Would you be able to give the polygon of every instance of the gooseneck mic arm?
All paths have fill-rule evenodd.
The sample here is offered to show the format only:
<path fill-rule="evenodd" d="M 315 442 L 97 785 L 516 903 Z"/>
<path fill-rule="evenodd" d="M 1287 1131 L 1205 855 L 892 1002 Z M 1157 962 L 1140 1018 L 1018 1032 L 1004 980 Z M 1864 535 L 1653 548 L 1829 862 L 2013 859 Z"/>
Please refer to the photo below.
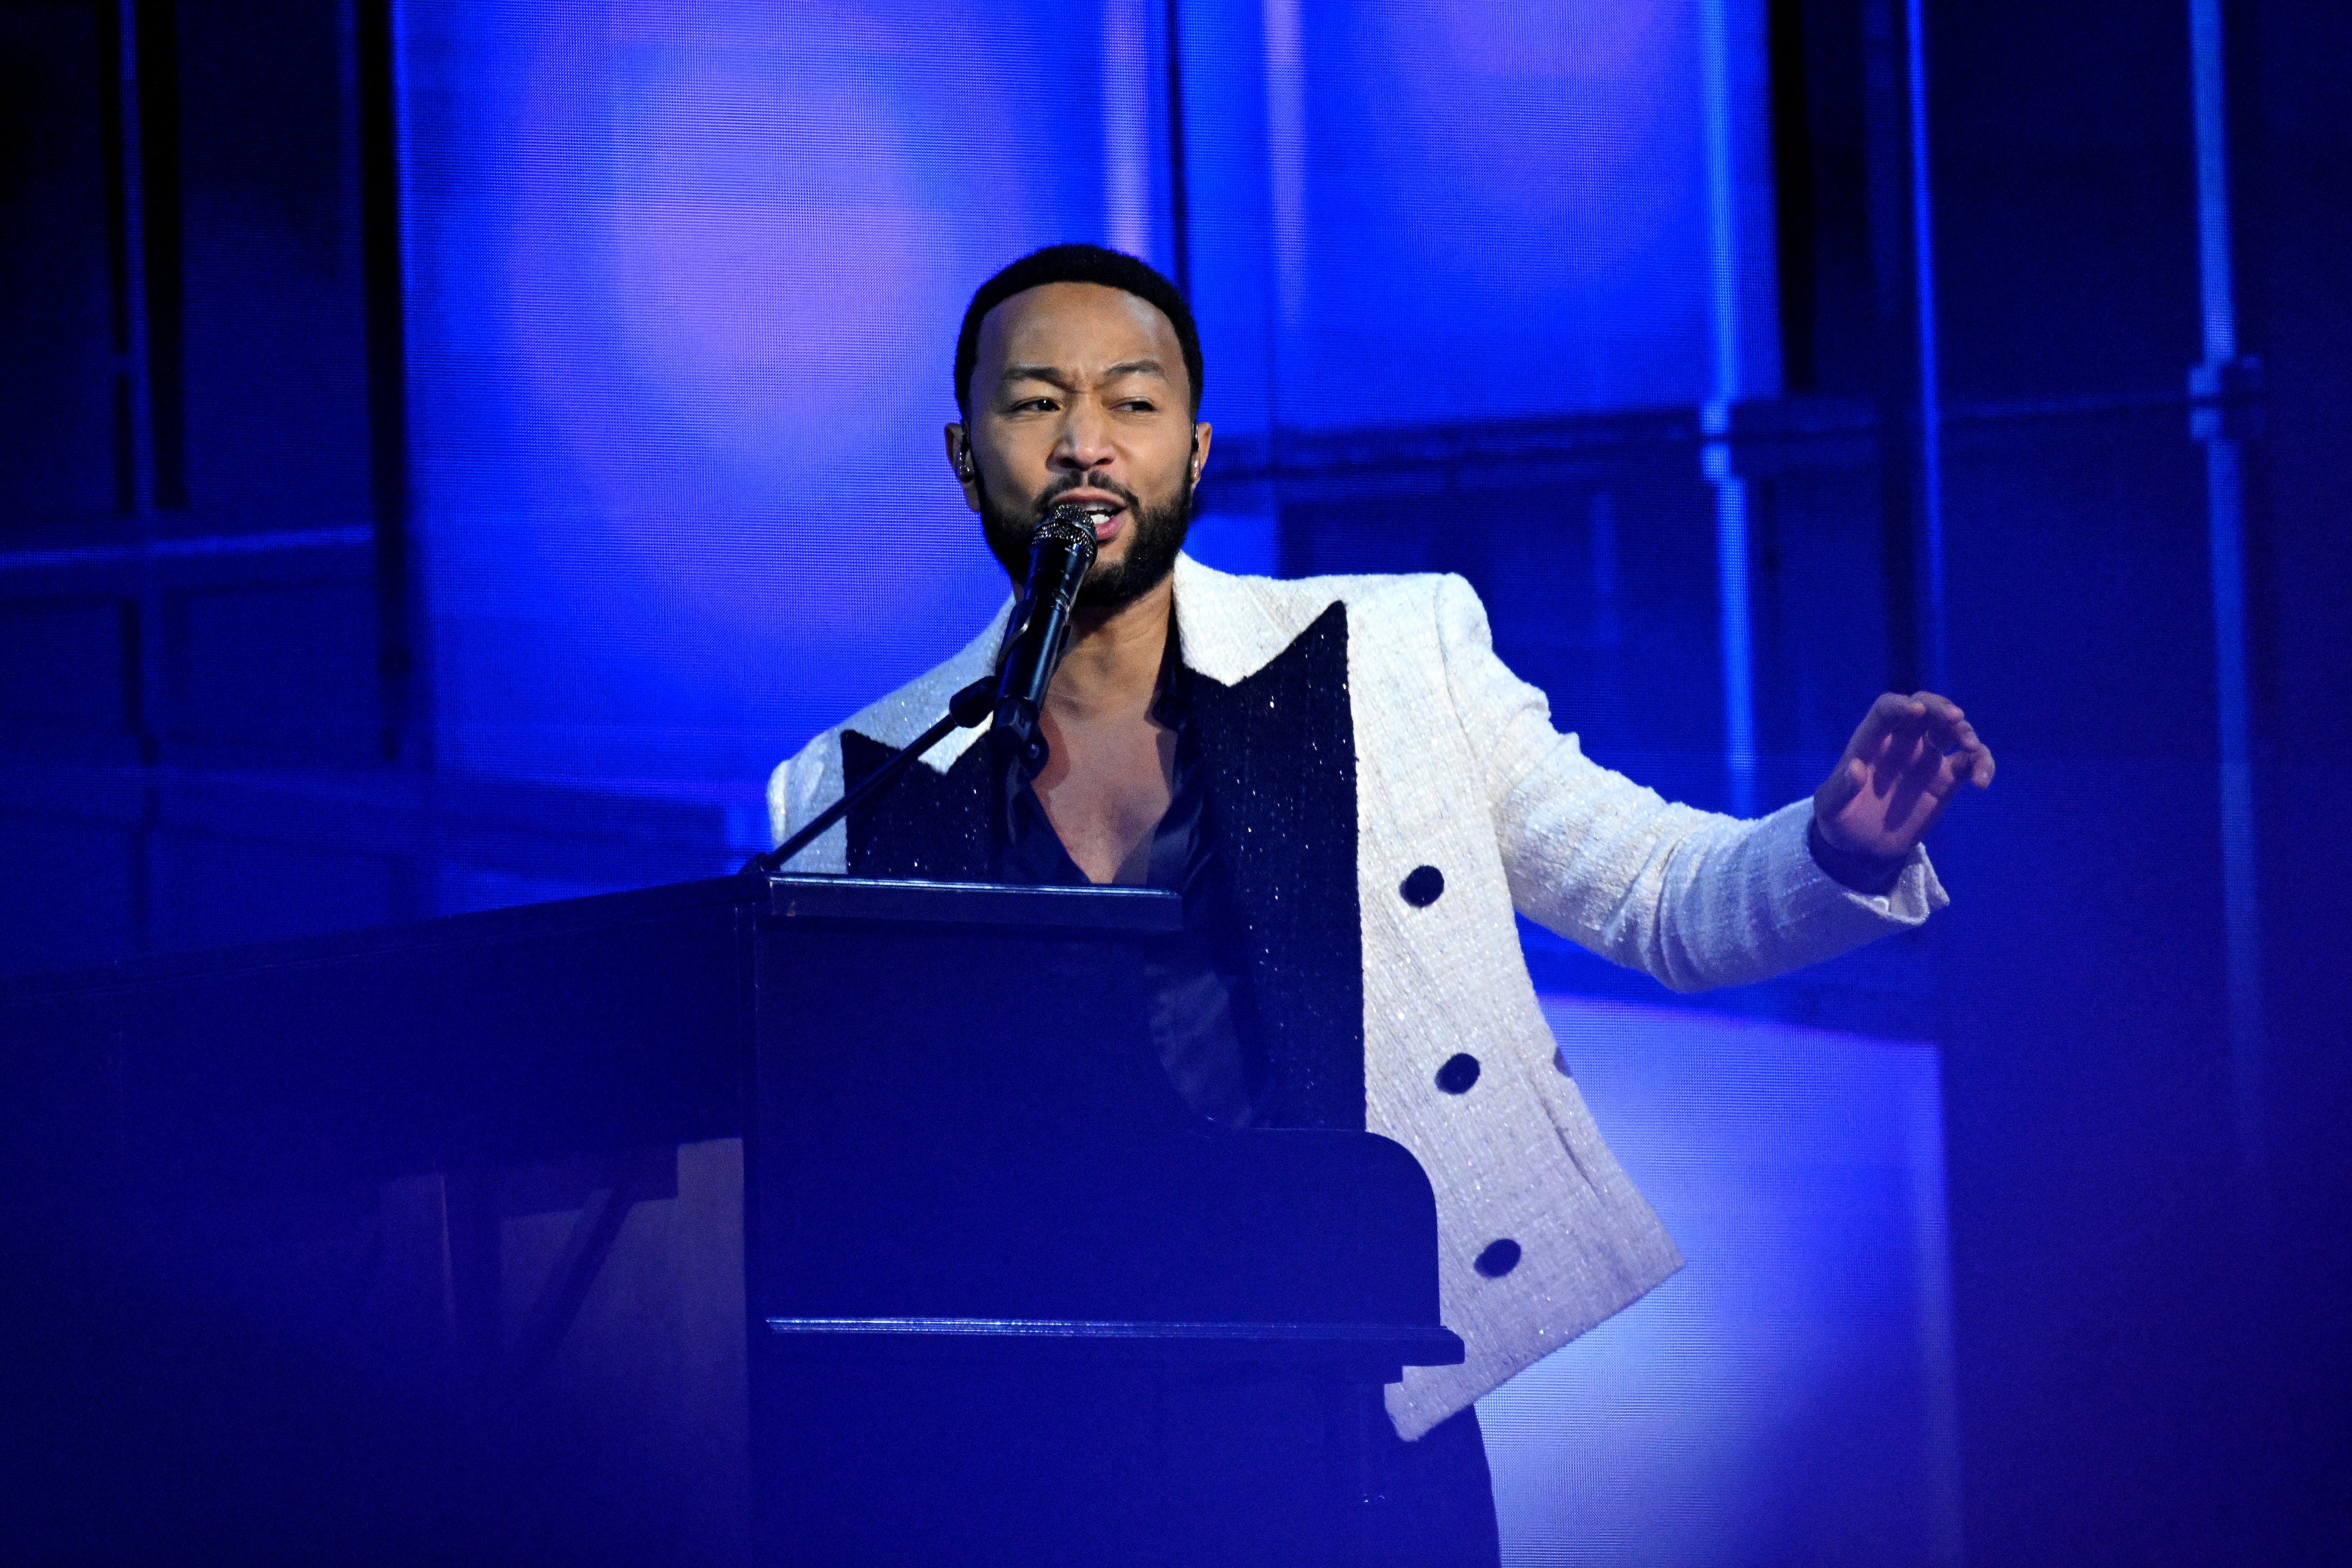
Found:
<path fill-rule="evenodd" d="M 953 729 L 976 725 L 987 721 L 992 710 L 997 683 L 995 677 L 984 677 L 957 692 L 950 700 L 949 712 L 827 808 L 773 849 L 751 858 L 740 869 L 743 876 L 766 876 L 781 870 L 787 863 L 860 805 L 886 791 L 918 759 Z"/>
<path fill-rule="evenodd" d="M 998 743 L 1016 746 L 1033 767 L 1042 761 L 1045 742 L 1034 732 L 1045 697 L 1068 641 L 1076 594 L 1095 559 L 1097 546 L 1091 517 L 1076 507 L 1054 510 L 1033 532 L 1030 569 L 1000 673 L 972 682 L 951 697 L 948 713 L 774 849 L 751 858 L 741 869 L 745 876 L 766 876 L 777 871 L 856 808 L 888 789 L 911 764 L 954 729 L 977 726 L 992 717 L 1005 738 Z"/>

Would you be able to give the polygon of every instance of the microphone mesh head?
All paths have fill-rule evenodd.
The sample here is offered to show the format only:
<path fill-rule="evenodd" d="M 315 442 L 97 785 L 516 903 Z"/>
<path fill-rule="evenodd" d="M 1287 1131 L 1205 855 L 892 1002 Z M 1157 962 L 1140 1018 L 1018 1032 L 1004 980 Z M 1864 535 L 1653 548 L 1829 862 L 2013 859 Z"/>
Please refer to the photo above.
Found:
<path fill-rule="evenodd" d="M 1091 514 L 1077 507 L 1056 507 L 1038 524 L 1032 536 L 1033 549 L 1046 545 L 1056 545 L 1075 551 L 1090 565 L 1097 552 L 1097 542 Z"/>

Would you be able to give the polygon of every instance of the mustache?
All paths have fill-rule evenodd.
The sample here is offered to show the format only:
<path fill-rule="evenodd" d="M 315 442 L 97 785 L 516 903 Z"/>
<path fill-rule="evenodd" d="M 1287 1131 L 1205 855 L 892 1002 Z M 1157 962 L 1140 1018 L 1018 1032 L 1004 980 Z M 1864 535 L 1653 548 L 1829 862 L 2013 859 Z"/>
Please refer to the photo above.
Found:
<path fill-rule="evenodd" d="M 1039 498 L 1036 512 L 1041 519 L 1051 511 L 1061 497 L 1079 489 L 1099 491 L 1118 499 L 1129 511 L 1139 513 L 1143 509 L 1140 500 L 1132 490 L 1114 479 L 1092 475 L 1071 475 L 1051 483 Z"/>

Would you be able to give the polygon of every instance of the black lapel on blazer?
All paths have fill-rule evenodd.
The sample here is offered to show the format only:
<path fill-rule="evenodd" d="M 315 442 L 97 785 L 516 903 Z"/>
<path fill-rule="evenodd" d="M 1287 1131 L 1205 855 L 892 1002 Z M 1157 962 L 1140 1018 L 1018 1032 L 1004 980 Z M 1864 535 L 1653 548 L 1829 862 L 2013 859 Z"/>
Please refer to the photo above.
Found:
<path fill-rule="evenodd" d="M 1247 932 L 1254 1003 L 1274 1092 L 1267 1120 L 1276 1125 L 1360 1130 L 1365 1126 L 1360 920 L 1358 894 L 1357 796 L 1345 605 L 1335 602 L 1268 665 L 1229 688 L 1194 672 L 1192 710 L 1210 781 L 1209 805 L 1236 914 Z"/>
<path fill-rule="evenodd" d="M 854 876 L 983 882 L 993 878 L 993 818 L 989 795 L 988 749 L 984 742 L 970 745 L 944 774 L 917 762 L 876 802 L 853 811 L 847 820 L 846 868 Z M 845 789 L 852 789 L 895 753 L 894 747 L 846 729 L 840 735 Z"/>

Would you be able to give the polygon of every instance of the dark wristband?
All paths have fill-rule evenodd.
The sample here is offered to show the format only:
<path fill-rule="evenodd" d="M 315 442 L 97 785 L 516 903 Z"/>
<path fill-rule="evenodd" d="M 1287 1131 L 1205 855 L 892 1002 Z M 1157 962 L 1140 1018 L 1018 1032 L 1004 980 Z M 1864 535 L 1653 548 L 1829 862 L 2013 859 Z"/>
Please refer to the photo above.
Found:
<path fill-rule="evenodd" d="M 1882 896 L 1891 891 L 1898 882 L 1909 860 L 1908 854 L 1889 858 L 1842 851 L 1827 842 L 1815 818 L 1808 823 L 1808 848 L 1811 858 L 1822 872 L 1848 889 L 1866 895 Z"/>

